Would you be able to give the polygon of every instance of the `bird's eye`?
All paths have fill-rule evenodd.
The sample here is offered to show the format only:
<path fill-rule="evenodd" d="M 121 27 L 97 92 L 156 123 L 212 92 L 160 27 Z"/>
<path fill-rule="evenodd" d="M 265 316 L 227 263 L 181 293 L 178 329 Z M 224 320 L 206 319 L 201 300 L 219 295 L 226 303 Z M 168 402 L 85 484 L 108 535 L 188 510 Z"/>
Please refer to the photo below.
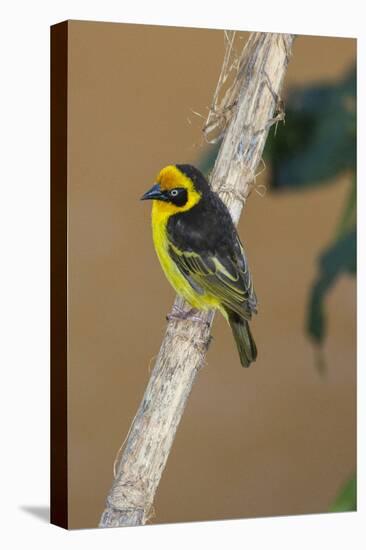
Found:
<path fill-rule="evenodd" d="M 181 207 L 185 205 L 187 203 L 188 197 L 187 190 L 183 188 L 172 188 L 168 193 L 168 199 L 171 203 L 177 207 Z"/>

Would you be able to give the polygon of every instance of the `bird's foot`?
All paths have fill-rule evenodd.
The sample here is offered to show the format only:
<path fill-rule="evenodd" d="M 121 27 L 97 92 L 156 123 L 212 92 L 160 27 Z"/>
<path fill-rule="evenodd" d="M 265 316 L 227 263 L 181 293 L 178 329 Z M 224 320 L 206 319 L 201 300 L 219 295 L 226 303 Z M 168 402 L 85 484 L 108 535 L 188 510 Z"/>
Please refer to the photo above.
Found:
<path fill-rule="evenodd" d="M 199 316 L 197 315 L 199 310 L 195 308 L 188 309 L 190 310 L 185 310 L 174 304 L 172 309 L 170 313 L 166 316 L 167 321 L 174 320 L 189 320 L 197 322 L 204 323 L 209 328 L 210 324 Z"/>
<path fill-rule="evenodd" d="M 166 317 L 167 320 L 186 320 L 195 316 L 195 315 L 198 311 L 197 309 L 193 308 L 186 310 L 174 304 L 171 311 Z"/>

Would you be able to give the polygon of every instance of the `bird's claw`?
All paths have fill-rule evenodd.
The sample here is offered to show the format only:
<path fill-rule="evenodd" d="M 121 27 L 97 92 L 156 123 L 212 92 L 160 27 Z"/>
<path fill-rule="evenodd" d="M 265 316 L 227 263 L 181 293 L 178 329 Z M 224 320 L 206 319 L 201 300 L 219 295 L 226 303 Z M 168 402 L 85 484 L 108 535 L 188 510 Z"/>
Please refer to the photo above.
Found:
<path fill-rule="evenodd" d="M 196 308 L 192 308 L 188 310 L 185 310 L 174 304 L 171 313 L 166 315 L 166 321 L 177 320 L 189 320 L 197 322 L 204 323 L 209 329 L 210 323 L 206 321 L 197 315 L 198 310 Z"/>

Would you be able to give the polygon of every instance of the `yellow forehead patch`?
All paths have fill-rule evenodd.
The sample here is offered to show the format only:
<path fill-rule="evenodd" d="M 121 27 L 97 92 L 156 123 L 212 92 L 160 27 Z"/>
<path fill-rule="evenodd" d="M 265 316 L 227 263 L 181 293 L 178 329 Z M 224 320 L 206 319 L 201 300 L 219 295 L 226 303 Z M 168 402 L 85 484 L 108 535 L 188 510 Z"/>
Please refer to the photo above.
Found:
<path fill-rule="evenodd" d="M 188 198 L 187 202 L 182 206 L 177 206 L 170 202 L 155 200 L 153 202 L 153 217 L 154 223 L 166 222 L 166 221 L 170 216 L 179 212 L 183 212 L 188 210 L 197 204 L 201 198 L 201 194 L 195 189 L 193 182 L 174 165 L 169 165 L 162 169 L 158 175 L 156 181 L 162 190 L 168 190 L 179 187 L 187 188 Z"/>
<path fill-rule="evenodd" d="M 157 177 L 157 182 L 162 190 L 169 190 L 178 187 L 183 187 L 190 191 L 194 190 L 193 182 L 174 165 L 168 165 L 160 171 Z"/>

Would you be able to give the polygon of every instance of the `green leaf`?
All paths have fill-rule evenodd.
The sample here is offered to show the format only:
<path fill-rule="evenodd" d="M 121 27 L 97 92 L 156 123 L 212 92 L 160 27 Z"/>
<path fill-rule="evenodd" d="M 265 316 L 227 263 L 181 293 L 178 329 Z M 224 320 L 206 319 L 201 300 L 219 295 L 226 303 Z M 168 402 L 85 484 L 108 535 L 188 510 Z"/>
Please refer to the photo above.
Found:
<path fill-rule="evenodd" d="M 271 163 L 271 185 L 273 189 L 282 188 L 299 189 L 323 183 L 346 170 L 355 171 L 356 161 L 356 73 L 355 69 L 348 74 L 344 80 L 336 84 L 318 85 L 293 90 L 289 95 L 286 104 L 286 124 L 278 126 L 276 135 L 272 129 L 265 149 L 265 159 Z"/>
<path fill-rule="evenodd" d="M 337 237 L 340 237 L 350 229 L 356 224 L 356 213 L 357 207 L 356 198 L 357 188 L 356 177 L 354 173 L 352 180 L 351 185 L 346 202 L 339 221 L 337 231 Z"/>
<path fill-rule="evenodd" d="M 340 236 L 336 242 L 331 245 L 319 259 L 319 275 L 312 288 L 309 302 L 307 318 L 307 331 L 317 344 L 321 344 L 324 340 L 326 329 L 326 318 L 324 306 L 324 302 L 329 289 L 332 287 L 339 276 L 345 273 L 353 275 L 356 273 L 356 227 Z"/>
<path fill-rule="evenodd" d="M 330 507 L 329 512 L 336 512 L 357 511 L 357 487 L 356 476 L 354 476 L 344 485 L 337 496 L 335 501 Z"/>
<path fill-rule="evenodd" d="M 198 169 L 207 177 L 208 177 L 214 166 L 221 143 L 221 141 L 213 145 L 210 144 L 199 160 L 197 164 Z"/>

